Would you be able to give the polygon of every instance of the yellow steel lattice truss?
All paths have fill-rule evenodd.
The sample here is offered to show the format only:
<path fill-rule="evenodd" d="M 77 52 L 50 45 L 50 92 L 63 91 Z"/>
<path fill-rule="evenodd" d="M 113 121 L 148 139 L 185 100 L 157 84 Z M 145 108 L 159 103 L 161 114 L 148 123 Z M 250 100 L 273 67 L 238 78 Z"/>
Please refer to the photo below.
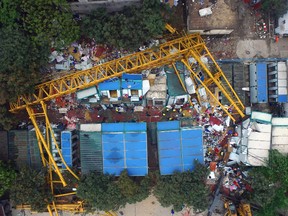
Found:
<path fill-rule="evenodd" d="M 36 86 L 33 94 L 19 96 L 15 103 L 10 103 L 10 111 L 15 112 L 26 109 L 35 128 L 43 164 L 49 171 L 49 183 L 55 198 L 63 195 L 54 193 L 54 184 L 62 183 L 63 187 L 67 185 L 60 169 L 55 162 L 51 153 L 51 138 L 55 143 L 60 157 L 64 165 L 66 165 L 55 139 L 47 114 L 45 102 L 57 97 L 90 87 L 109 79 L 120 76 L 124 73 L 141 73 L 142 70 L 150 69 L 166 65 L 171 65 L 175 68 L 175 72 L 179 75 L 174 63 L 181 60 L 190 72 L 191 78 L 197 81 L 197 88 L 204 87 L 211 97 L 215 99 L 231 119 L 235 121 L 235 114 L 244 118 L 244 107 L 241 101 L 233 89 L 222 71 L 208 50 L 203 40 L 199 34 L 192 34 L 164 43 L 157 47 L 140 52 L 135 53 L 94 67 L 88 70 L 81 71 L 61 78 L 46 82 Z M 48 210 L 52 216 L 52 210 L 57 214 L 57 209 L 68 210 L 76 212 L 83 211 L 83 203 L 79 204 L 68 204 L 62 205 L 54 202 L 48 205 Z M 216 98 L 209 88 L 209 85 L 216 85 L 233 107 L 234 113 L 229 112 Z M 46 135 L 45 138 L 38 124 L 39 120 L 45 121 L 46 125 Z M 199 68 L 205 75 L 205 79 L 203 82 L 198 75 Z M 66 166 L 67 170 L 77 179 L 79 178 Z M 209 64 L 203 60 L 203 57 L 207 57 Z M 55 176 L 55 172 L 58 179 L 54 180 Z M 36 110 L 34 105 L 38 105 Z M 193 68 L 197 67 L 197 71 Z"/>

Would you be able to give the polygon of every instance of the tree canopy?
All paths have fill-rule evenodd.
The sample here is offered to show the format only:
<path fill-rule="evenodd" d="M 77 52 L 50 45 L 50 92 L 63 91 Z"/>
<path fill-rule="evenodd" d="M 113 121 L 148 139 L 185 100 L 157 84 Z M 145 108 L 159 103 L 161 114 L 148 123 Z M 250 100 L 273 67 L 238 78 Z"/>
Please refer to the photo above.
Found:
<path fill-rule="evenodd" d="M 31 209 L 39 212 L 46 211 L 48 202 L 49 204 L 52 200 L 52 196 L 50 192 L 50 188 L 47 185 L 46 178 L 46 174 L 45 170 L 40 171 L 36 171 L 26 167 L 23 167 L 17 174 L 16 180 L 13 183 L 10 190 L 10 198 L 14 201 L 16 205 L 22 204 L 26 204 L 31 205 Z"/>
<path fill-rule="evenodd" d="M 251 181 L 251 186 L 253 190 L 251 198 L 250 198 L 252 202 L 262 207 L 258 212 L 258 215 L 265 216 L 277 215 L 283 208 L 287 213 L 288 207 L 288 199 L 287 195 L 288 189 L 288 169 L 287 171 L 288 163 L 288 156 L 280 154 L 277 150 L 271 150 L 269 155 L 269 159 L 266 167 L 254 167 L 250 173 Z"/>
<path fill-rule="evenodd" d="M 261 7 L 264 11 L 268 12 L 272 13 L 270 14 L 279 17 L 283 15 L 287 12 L 288 8 L 288 1 L 286 0 L 262 0 L 261 5 L 263 6 Z"/>
<path fill-rule="evenodd" d="M 18 95 L 28 93 L 33 90 L 35 85 L 39 83 L 40 77 L 40 67 L 46 66 L 48 61 L 49 50 L 52 45 L 57 48 L 62 47 L 69 44 L 73 41 L 79 39 L 80 30 L 79 26 L 73 19 L 73 15 L 68 5 L 65 0 L 2 0 L 0 3 L 0 62 L 1 66 L 0 71 L 0 99 L 1 111 L 0 115 L 6 116 L 4 119 L 0 118 L 0 126 L 5 129 L 9 127 L 10 121 L 5 114 L 7 109 L 3 104 L 10 102 L 16 99 Z"/>
<path fill-rule="evenodd" d="M 117 179 L 115 176 L 110 175 L 98 174 L 94 173 L 90 173 L 82 177 L 82 178 L 77 189 L 77 195 L 81 198 L 85 200 L 94 210 L 102 210 L 106 211 L 119 209 L 121 206 L 125 206 L 126 203 L 133 203 L 141 201 L 148 197 L 150 188 L 150 182 L 148 176 L 143 178 L 137 177 L 141 179 L 136 180 L 129 177 L 127 172 L 125 169 Z"/>
<path fill-rule="evenodd" d="M 81 27 L 81 31 L 84 35 L 88 35 L 90 38 L 94 38 L 97 43 L 105 43 L 113 46 L 119 48 L 134 50 L 139 47 L 143 43 L 153 38 L 162 34 L 165 27 L 165 22 L 163 17 L 161 14 L 161 9 L 162 7 L 160 1 L 156 0 L 144 0 L 142 7 L 138 8 L 134 6 L 125 7 L 122 12 L 112 13 L 109 14 L 105 9 L 101 8 L 97 10 L 92 14 L 87 16 L 82 20 Z"/>
<path fill-rule="evenodd" d="M 209 188 L 205 185 L 205 181 L 208 175 L 208 171 L 207 168 L 199 163 L 195 162 L 195 171 L 188 171 L 167 176 L 159 176 L 154 192 L 154 196 L 155 195 L 162 206 L 167 207 L 173 205 L 173 207 L 176 211 L 180 211 L 184 205 L 193 206 L 193 209 L 200 211 L 204 211 L 209 204 Z"/>
<path fill-rule="evenodd" d="M 1 161 L 0 162 L 0 198 L 6 192 L 10 189 L 14 182 L 16 178 L 16 173 L 9 165 L 5 164 Z"/>

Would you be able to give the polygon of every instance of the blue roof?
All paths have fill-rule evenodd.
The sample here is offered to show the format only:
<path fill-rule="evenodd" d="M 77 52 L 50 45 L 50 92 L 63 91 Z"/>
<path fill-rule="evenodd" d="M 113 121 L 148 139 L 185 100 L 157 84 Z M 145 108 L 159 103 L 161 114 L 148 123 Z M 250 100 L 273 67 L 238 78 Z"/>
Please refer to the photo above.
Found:
<path fill-rule="evenodd" d="M 268 102 L 268 97 L 267 74 L 267 67 L 266 63 L 257 63 L 256 67 L 257 75 L 257 94 L 258 102 Z"/>
<path fill-rule="evenodd" d="M 129 74 L 125 73 L 123 74 L 122 75 L 122 79 L 135 80 L 142 80 L 142 74 Z"/>
<path fill-rule="evenodd" d="M 134 89 L 141 90 L 142 88 L 142 75 L 140 74 L 123 74 L 122 77 L 122 89 Z"/>
<path fill-rule="evenodd" d="M 283 103 L 285 102 L 286 104 L 287 100 L 287 95 L 278 95 L 278 102 Z"/>
<path fill-rule="evenodd" d="M 98 88 L 100 91 L 107 90 L 120 90 L 120 80 L 118 79 L 111 79 L 113 80 L 108 80 L 104 82 L 100 83 L 99 82 Z"/>
<path fill-rule="evenodd" d="M 102 126 L 102 135 L 103 157 L 103 173 L 113 174 L 117 176 L 125 169 L 127 169 L 129 176 L 144 176 L 148 174 L 147 138 L 146 127 L 146 123 L 103 123 Z"/>
<path fill-rule="evenodd" d="M 158 138 L 158 148 L 160 171 L 161 175 L 167 175 L 172 174 L 176 171 L 181 172 L 194 169 L 194 160 L 198 160 L 200 163 L 204 163 L 203 147 L 202 128 L 181 128 L 178 121 L 178 128 L 175 128 L 175 122 L 172 121 L 168 122 L 157 122 Z M 169 123 L 171 125 L 169 128 Z M 170 128 L 170 130 L 166 129 Z"/>

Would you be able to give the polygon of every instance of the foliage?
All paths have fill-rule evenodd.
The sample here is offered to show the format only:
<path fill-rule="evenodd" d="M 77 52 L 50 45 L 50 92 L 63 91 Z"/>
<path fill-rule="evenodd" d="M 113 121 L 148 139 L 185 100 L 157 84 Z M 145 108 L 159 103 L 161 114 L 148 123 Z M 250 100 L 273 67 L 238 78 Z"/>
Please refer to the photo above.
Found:
<path fill-rule="evenodd" d="M 134 6 L 125 7 L 122 12 L 112 14 L 108 14 L 107 11 L 103 10 L 102 8 L 97 10 L 92 14 L 83 19 L 81 26 L 81 30 L 84 34 L 90 36 L 88 37 L 94 38 L 97 43 L 106 43 L 113 46 L 118 47 L 116 48 L 132 49 L 132 50 L 137 48 L 143 43 L 154 37 L 161 35 L 164 29 L 165 25 L 164 19 L 161 14 L 161 3 L 157 0 L 144 0 L 142 7 L 138 8 Z"/>
<path fill-rule="evenodd" d="M 11 114 L 13 113 L 8 112 L 8 111 L 7 107 L 3 105 L 0 105 L 0 128 L 1 130 L 5 130 L 7 131 L 11 129 L 13 124 L 15 123 L 15 117 Z M 5 98 L 4 96 L 2 97 L 0 96 L 1 99 Z M 0 90 L 0 94 L 4 92 Z M 0 104 L 1 104 L 1 100 L 0 99 Z"/>
<path fill-rule="evenodd" d="M 195 161 L 195 171 L 188 171 L 181 173 L 176 173 L 172 175 L 166 176 L 160 176 L 157 184 L 154 191 L 154 194 L 163 207 L 168 207 L 173 204 L 173 208 L 177 211 L 180 211 L 184 205 L 193 206 L 194 210 L 202 211 L 206 209 L 209 203 L 208 196 L 209 198 L 209 188 L 205 185 L 205 181 L 208 175 L 208 171 L 206 167 Z"/>
<path fill-rule="evenodd" d="M 272 150 L 269 155 L 269 159 L 266 167 L 256 167 L 250 172 L 251 180 L 251 185 L 253 192 L 251 197 L 251 201 L 257 204 L 262 207 L 258 213 L 259 215 L 268 216 L 273 215 L 277 215 L 277 212 L 282 209 L 288 209 L 288 199 L 287 195 L 288 185 L 288 172 L 286 168 L 288 167 L 288 156 L 280 154 L 277 150 Z"/>
<path fill-rule="evenodd" d="M 14 201 L 16 205 L 21 204 L 26 204 L 31 205 L 32 210 L 41 212 L 46 210 L 47 204 L 51 202 L 52 198 L 50 191 L 46 183 L 46 172 L 43 170 L 39 172 L 28 168 L 24 167 L 19 172 L 15 181 L 10 190 L 10 198 Z"/>
<path fill-rule="evenodd" d="M 13 184 L 16 177 L 16 173 L 14 169 L 10 166 L 6 164 L 4 164 L 1 160 L 0 162 L 0 197 L 7 191 L 10 189 Z"/>
<path fill-rule="evenodd" d="M 77 195 L 81 198 L 85 200 L 92 208 L 92 209 L 108 211 L 111 210 L 116 210 L 123 206 L 127 203 L 135 203 L 143 200 L 148 197 L 150 189 L 150 181 L 148 176 L 142 178 L 140 176 L 138 180 L 128 176 L 127 170 L 124 170 L 120 175 L 118 179 L 111 175 L 98 174 L 94 173 L 90 173 L 82 178 L 77 189 Z"/>
<path fill-rule="evenodd" d="M 83 176 L 79 183 L 77 190 L 77 195 L 91 205 L 94 209 L 98 210 L 102 210 L 106 211 L 119 209 L 121 206 L 125 204 L 125 200 L 123 195 L 122 195 L 120 190 L 115 182 L 115 178 L 110 175 L 98 174 L 94 173 L 90 173 L 84 176 Z"/>
<path fill-rule="evenodd" d="M 0 92 L 1 100 L 2 104 L 8 101 L 15 100 L 17 95 L 29 92 L 33 89 L 35 84 L 38 83 L 39 78 L 38 65 L 46 59 L 43 57 L 48 51 L 48 49 L 40 49 L 33 45 L 31 41 L 20 31 L 11 27 L 0 28 L 0 62 L 1 66 L 0 71 L 0 81 L 1 87 Z"/>
<path fill-rule="evenodd" d="M 56 47 L 60 48 L 78 39 L 80 32 L 79 27 L 74 19 L 73 21 L 73 16 L 69 6 L 66 0 L 37 0 L 39 1 L 31 0 L 21 0 L 21 17 L 24 24 L 24 30 L 30 34 L 32 39 L 35 43 L 40 45 L 44 42 L 50 41 L 54 43 Z"/>
<path fill-rule="evenodd" d="M 119 188 L 122 194 L 125 198 L 127 203 L 134 203 L 139 202 L 143 200 L 148 197 L 150 189 L 150 180 L 148 176 L 146 176 L 143 178 L 138 182 L 129 177 L 128 174 L 127 170 L 124 170 L 120 175 L 118 181 L 117 180 L 117 185 Z"/>
<path fill-rule="evenodd" d="M 2 0 L 0 3 L 0 27 L 7 26 L 17 27 L 19 25 L 20 15 L 19 10 L 20 0 Z"/>
<path fill-rule="evenodd" d="M 288 1 L 286 0 L 262 0 L 261 7 L 264 11 L 269 12 L 272 14 L 270 15 L 274 15 L 279 17 L 283 15 L 287 12 L 288 8 Z"/>

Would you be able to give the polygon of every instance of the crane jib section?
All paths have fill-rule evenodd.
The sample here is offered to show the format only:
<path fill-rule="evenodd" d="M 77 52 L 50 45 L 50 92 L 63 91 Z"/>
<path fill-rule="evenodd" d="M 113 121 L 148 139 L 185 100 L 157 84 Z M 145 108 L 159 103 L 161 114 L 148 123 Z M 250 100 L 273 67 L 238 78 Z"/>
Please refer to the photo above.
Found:
<path fill-rule="evenodd" d="M 190 58 L 194 58 L 194 63 L 186 64 L 189 71 L 193 70 L 195 64 L 199 66 L 202 72 L 206 74 L 207 81 L 202 83 L 202 85 L 209 84 L 215 85 L 220 89 L 236 111 L 242 118 L 244 115 L 244 106 L 227 79 L 205 45 L 204 41 L 199 34 L 192 34 L 190 35 L 186 35 L 177 39 L 163 43 L 157 47 L 134 53 L 93 67 L 93 68 L 64 76 L 60 78 L 43 83 L 36 86 L 33 93 L 19 96 L 15 103 L 10 103 L 10 111 L 15 112 L 19 110 L 24 109 L 28 106 L 39 104 L 42 101 L 48 101 L 54 98 L 96 85 L 112 78 L 121 76 L 124 73 L 140 73 L 144 70 L 169 65 L 178 61 L 187 60 L 188 63 Z M 209 65 L 201 60 L 204 55 L 209 61 Z"/>
<path fill-rule="evenodd" d="M 42 101 L 48 101 L 54 98 L 80 90 L 97 84 L 111 78 L 120 76 L 124 73 L 139 72 L 143 70 L 157 67 L 174 62 L 182 58 L 185 53 L 194 46 L 200 45 L 203 41 L 199 34 L 193 34 L 195 35 L 190 35 L 171 41 L 165 43 L 157 47 L 140 52 L 139 52 L 117 59 L 98 65 L 88 70 L 80 71 L 76 73 L 64 76 L 64 77 L 43 83 L 35 87 L 34 93 L 27 95 L 20 95 L 15 103 L 10 103 L 10 111 L 13 112 L 23 109 L 30 105 L 38 104 Z"/>

